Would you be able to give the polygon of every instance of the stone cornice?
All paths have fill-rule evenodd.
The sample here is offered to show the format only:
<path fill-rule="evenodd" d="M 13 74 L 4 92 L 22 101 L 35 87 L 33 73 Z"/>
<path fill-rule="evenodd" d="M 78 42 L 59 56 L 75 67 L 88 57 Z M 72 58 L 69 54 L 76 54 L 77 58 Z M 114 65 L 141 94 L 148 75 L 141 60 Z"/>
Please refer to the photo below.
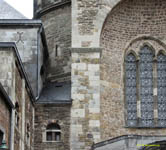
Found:
<path fill-rule="evenodd" d="M 50 4 L 50 5 L 45 7 L 38 11 L 37 9 L 36 12 L 35 11 L 34 15 L 35 13 L 34 18 L 40 18 L 42 15 L 47 14 L 47 13 L 52 11 L 60 7 L 63 7 L 64 5 L 71 4 L 71 0 L 68 0 L 64 2 L 59 2 L 54 4 Z"/>
<path fill-rule="evenodd" d="M 101 53 L 102 52 L 102 48 L 71 48 L 71 52 L 74 53 L 97 53 L 95 52 Z"/>

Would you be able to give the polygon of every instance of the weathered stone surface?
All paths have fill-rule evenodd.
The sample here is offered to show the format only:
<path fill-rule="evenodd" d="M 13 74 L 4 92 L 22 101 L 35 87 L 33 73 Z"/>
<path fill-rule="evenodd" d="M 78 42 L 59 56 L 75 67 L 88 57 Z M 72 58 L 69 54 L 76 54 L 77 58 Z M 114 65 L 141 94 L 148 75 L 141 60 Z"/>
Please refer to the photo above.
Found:
<path fill-rule="evenodd" d="M 4 72 L 0 75 L 0 80 L 4 81 L 3 86 L 6 90 L 7 94 L 10 96 L 11 102 L 15 108 L 15 110 L 10 111 L 10 118 L 7 117 L 9 115 L 7 110 L 6 115 L 2 115 L 7 118 L 3 120 L 4 124 L 7 120 L 8 121 L 9 127 L 13 127 L 11 131 L 12 135 L 12 138 L 11 136 L 12 143 L 10 143 L 10 147 L 14 147 L 14 149 L 21 150 L 23 149 L 28 150 L 32 150 L 34 143 L 33 145 L 34 133 L 34 105 L 32 101 L 32 93 L 33 92 L 28 89 L 30 85 L 28 82 L 25 82 L 26 78 L 24 73 L 21 68 L 22 67 L 18 58 L 13 47 L 10 48 L 6 47 L 1 47 L 0 50 L 0 57 L 1 59 L 6 61 L 5 63 L 1 62 L 1 66 L 5 66 L 2 71 Z M 6 137 L 9 138 L 11 135 L 10 133 L 5 133 Z M 4 125 L 1 121 L 0 125 Z M 8 144 L 10 142 L 7 140 Z M 4 107 L 3 105 L 1 109 Z M 6 128 L 8 127 L 7 125 Z"/>
<path fill-rule="evenodd" d="M 104 48 L 102 52 L 101 65 L 101 117 L 101 138 L 102 140 L 115 137 L 122 135 L 128 134 L 149 135 L 165 135 L 165 129 L 137 129 L 125 128 L 125 112 L 124 85 L 124 58 L 127 50 L 134 50 L 138 55 L 138 51 L 143 44 L 148 43 L 154 47 L 156 55 L 160 49 L 165 49 L 161 43 L 165 43 L 165 38 L 166 30 L 165 23 L 166 25 L 165 16 L 165 11 L 164 7 L 166 4 L 164 1 L 158 1 L 152 0 L 146 1 L 142 0 L 136 1 L 124 0 L 111 11 L 104 25 L 103 31 L 101 37 L 101 46 Z M 155 38 L 159 40 L 154 41 Z"/>
<path fill-rule="evenodd" d="M 10 129 L 11 129 L 10 123 L 11 117 L 11 108 L 7 105 L 5 101 L 6 101 L 6 100 L 2 94 L 0 96 L 0 109 L 1 107 L 0 116 L 0 128 L 1 132 L 5 133 L 4 134 L 3 137 L 4 135 L 4 139 L 6 142 L 8 147 L 9 147 L 10 141 L 10 137 L 11 133 Z"/>
<path fill-rule="evenodd" d="M 100 114 L 99 116 L 100 110 L 100 90 L 99 92 L 100 84 L 100 76 L 99 71 L 100 67 L 99 62 L 100 56 L 100 52 L 82 53 L 76 53 L 76 51 L 75 50 L 73 54 L 72 52 L 72 96 L 73 102 L 71 110 L 71 133 L 70 135 L 71 149 L 78 150 L 76 149 L 83 150 L 87 149 L 85 150 L 91 149 L 91 146 L 94 140 L 96 143 L 100 138 Z M 83 50 L 86 51 L 86 48 Z"/>
<path fill-rule="evenodd" d="M 69 144 L 70 136 L 70 111 L 71 107 L 70 105 L 66 105 L 58 104 L 60 105 L 54 104 L 36 104 L 35 123 L 35 141 L 35 146 L 34 150 L 39 150 L 43 149 L 44 150 L 51 149 L 66 150 L 70 150 L 70 142 Z M 47 142 L 44 137 L 45 137 L 46 132 L 46 128 L 49 123 L 52 123 L 57 121 L 61 128 L 61 140 L 58 142 Z"/>
<path fill-rule="evenodd" d="M 70 4 L 68 4 L 60 7 L 58 7 L 54 10 L 42 16 L 41 18 L 43 22 L 47 39 L 49 52 L 49 59 L 47 71 L 47 81 L 53 82 L 57 81 L 58 82 L 70 81 L 71 79 L 71 54 L 70 50 L 71 44 L 71 8 Z"/>
<path fill-rule="evenodd" d="M 37 38 L 38 31 L 38 27 L 30 28 L 21 28 L 16 29 L 13 27 L 11 27 L 10 30 L 7 28 L 1 28 L 0 30 L 0 34 L 4 36 L 0 36 L 0 42 L 15 42 L 19 52 L 20 56 L 25 68 L 25 70 L 31 83 L 32 88 L 34 92 L 34 95 L 37 95 L 37 90 L 38 90 L 36 85 L 38 84 L 37 82 L 38 76 L 37 78 L 38 72 L 38 67 L 42 68 L 41 67 L 43 64 L 43 59 L 41 54 L 39 57 L 40 61 L 39 59 L 40 64 L 39 65 L 37 61 L 38 49 L 38 43 L 40 39 Z M 42 86 L 43 85 L 39 85 L 39 91 L 41 90 Z M 39 75 L 39 80 L 41 80 L 41 78 Z M 41 51 L 43 53 L 42 48 Z"/>

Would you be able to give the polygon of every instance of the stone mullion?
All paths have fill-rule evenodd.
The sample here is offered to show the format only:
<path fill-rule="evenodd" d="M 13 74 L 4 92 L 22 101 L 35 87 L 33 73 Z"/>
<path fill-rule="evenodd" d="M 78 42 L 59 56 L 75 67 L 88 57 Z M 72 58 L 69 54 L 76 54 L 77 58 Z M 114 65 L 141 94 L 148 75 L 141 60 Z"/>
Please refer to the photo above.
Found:
<path fill-rule="evenodd" d="M 140 84 L 139 79 L 139 60 L 137 60 L 136 65 L 136 83 L 137 97 L 137 124 L 139 127 L 141 115 L 141 106 L 140 95 L 139 88 L 140 90 L 140 86 L 139 82 Z"/>
<path fill-rule="evenodd" d="M 154 126 L 157 126 L 158 122 L 157 124 L 158 118 L 158 109 L 157 100 L 158 102 L 157 97 L 157 59 L 154 59 L 153 64 L 153 96 L 154 104 L 153 102 L 154 110 Z"/>

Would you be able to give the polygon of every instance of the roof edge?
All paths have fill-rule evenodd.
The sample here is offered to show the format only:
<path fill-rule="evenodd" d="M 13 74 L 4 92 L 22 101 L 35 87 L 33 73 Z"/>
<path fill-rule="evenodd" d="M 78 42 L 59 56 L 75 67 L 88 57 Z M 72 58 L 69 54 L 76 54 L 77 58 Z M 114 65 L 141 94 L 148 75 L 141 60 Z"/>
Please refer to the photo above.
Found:
<path fill-rule="evenodd" d="M 0 47 L 3 48 L 3 47 L 6 48 L 14 48 L 13 51 L 14 49 L 14 53 L 18 62 L 19 67 L 18 68 L 21 74 L 25 80 L 26 87 L 28 88 L 28 93 L 32 99 L 30 99 L 32 102 L 34 106 L 35 97 L 32 91 L 32 87 L 31 86 L 27 75 L 23 66 L 23 64 L 20 57 L 18 50 L 15 43 L 13 42 L 0 42 Z"/>
<path fill-rule="evenodd" d="M 0 26 L 4 26 L 8 25 L 11 26 L 35 26 L 39 27 L 42 26 L 42 21 L 38 19 L 32 20 L 34 19 L 0 19 Z"/>

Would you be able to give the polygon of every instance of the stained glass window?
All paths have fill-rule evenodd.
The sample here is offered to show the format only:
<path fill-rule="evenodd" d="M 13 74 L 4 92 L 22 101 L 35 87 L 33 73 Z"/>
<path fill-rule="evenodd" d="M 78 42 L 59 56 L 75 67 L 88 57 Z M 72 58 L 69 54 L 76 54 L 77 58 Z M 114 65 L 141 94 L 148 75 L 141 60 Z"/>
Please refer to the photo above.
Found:
<path fill-rule="evenodd" d="M 166 126 L 166 56 L 162 54 L 159 54 L 157 58 L 157 89 L 158 97 L 157 95 L 158 101 L 158 125 L 161 126 Z"/>
<path fill-rule="evenodd" d="M 148 127 L 150 127 L 154 125 L 154 115 L 153 110 L 154 112 L 153 101 L 153 54 L 151 50 L 148 46 L 144 46 L 140 51 L 139 71 L 139 76 L 140 92 L 141 108 L 141 126 Z"/>
<path fill-rule="evenodd" d="M 130 53 L 130 54 L 126 56 L 125 63 L 125 72 L 126 72 L 125 76 L 126 76 L 125 80 L 126 80 L 125 82 L 126 86 L 125 91 L 127 107 L 127 122 L 128 126 L 136 126 L 137 122 L 137 104 L 136 87 L 136 70 L 137 68 L 136 63 L 136 59 L 134 55 Z"/>

